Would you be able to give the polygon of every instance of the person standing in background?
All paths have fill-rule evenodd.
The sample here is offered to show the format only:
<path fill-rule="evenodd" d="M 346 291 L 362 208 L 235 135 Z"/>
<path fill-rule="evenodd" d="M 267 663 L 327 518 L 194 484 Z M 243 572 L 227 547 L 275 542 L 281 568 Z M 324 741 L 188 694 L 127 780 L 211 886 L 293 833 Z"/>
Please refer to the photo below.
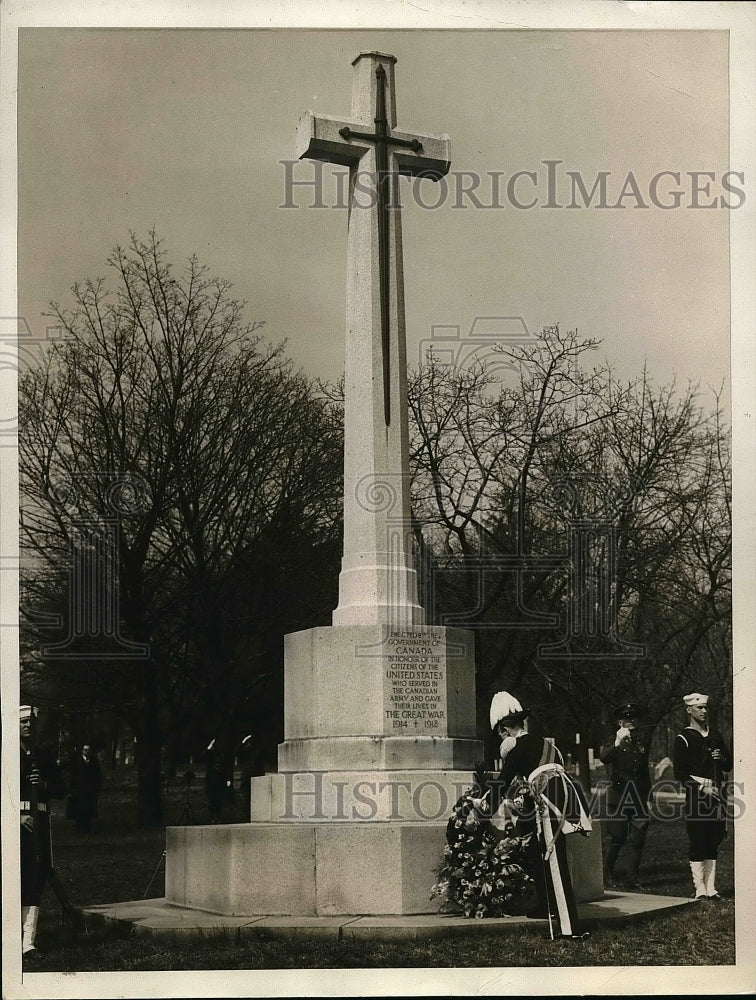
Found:
<path fill-rule="evenodd" d="M 49 804 L 51 798 L 62 798 L 65 794 L 65 781 L 51 751 L 37 745 L 34 732 L 34 723 L 38 709 L 25 705 L 19 711 L 20 761 L 20 838 L 22 953 L 32 958 L 36 950 L 36 938 L 40 901 L 52 867 L 52 852 Z"/>
<path fill-rule="evenodd" d="M 715 883 L 718 849 L 726 834 L 725 815 L 724 775 L 732 769 L 732 756 L 718 731 L 709 725 L 709 695 L 694 692 L 683 697 L 689 723 L 675 738 L 673 756 L 675 778 L 684 785 L 686 797 L 686 823 L 689 845 L 689 862 L 697 901 L 720 900 Z"/>
<path fill-rule="evenodd" d="M 251 806 L 251 777 L 259 775 L 259 750 L 252 735 L 248 734 L 242 740 L 239 746 L 238 757 L 240 772 L 240 785 L 245 821 L 250 818 Z"/>
<path fill-rule="evenodd" d="M 621 849 L 627 843 L 629 851 L 629 862 L 623 887 L 630 891 L 644 891 L 637 877 L 650 820 L 649 807 L 651 784 L 649 765 L 649 744 L 640 735 L 638 723 L 645 711 L 637 704 L 626 704 L 617 707 L 613 714 L 618 727 L 612 743 L 601 748 L 601 760 L 607 768 L 610 783 L 606 792 L 606 828 L 610 841 L 605 863 L 605 876 L 608 887 L 616 889 L 615 868 Z"/>
<path fill-rule="evenodd" d="M 99 796 L 102 788 L 102 771 L 97 757 L 92 753 L 90 744 L 84 744 L 79 752 L 74 756 L 71 766 L 70 789 L 67 816 L 75 821 L 77 831 L 90 833 L 93 819 L 97 816 Z"/>
<path fill-rule="evenodd" d="M 210 824 L 222 823 L 223 807 L 230 804 L 233 799 L 233 756 L 223 752 L 214 737 L 206 748 L 205 759 L 205 791 L 210 817 Z"/>

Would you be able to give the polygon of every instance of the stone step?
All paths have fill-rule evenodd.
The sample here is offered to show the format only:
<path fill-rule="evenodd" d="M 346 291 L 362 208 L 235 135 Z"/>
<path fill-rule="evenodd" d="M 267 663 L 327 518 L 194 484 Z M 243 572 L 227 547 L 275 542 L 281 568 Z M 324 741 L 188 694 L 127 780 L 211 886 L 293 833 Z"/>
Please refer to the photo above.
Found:
<path fill-rule="evenodd" d="M 130 924 L 136 934 L 160 937 L 179 937 L 193 935 L 264 934 L 283 938 L 324 937 L 335 939 L 356 938 L 391 940 L 418 939 L 471 932 L 500 934 L 510 928 L 528 926 L 542 934 L 549 921 L 517 916 L 473 920 L 453 915 L 413 915 L 315 917 L 311 916 L 230 916 L 172 904 L 165 897 L 86 907 L 82 910 L 87 919 Z M 633 919 L 691 904 L 694 900 L 674 896 L 608 891 L 602 899 L 578 905 L 579 916 L 586 926 Z"/>

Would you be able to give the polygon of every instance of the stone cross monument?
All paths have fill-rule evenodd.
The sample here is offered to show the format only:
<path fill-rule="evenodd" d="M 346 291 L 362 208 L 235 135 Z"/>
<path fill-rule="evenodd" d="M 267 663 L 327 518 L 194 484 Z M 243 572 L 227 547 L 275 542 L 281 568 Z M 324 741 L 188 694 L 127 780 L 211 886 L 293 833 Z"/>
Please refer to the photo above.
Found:
<path fill-rule="evenodd" d="M 345 376 L 345 474 L 344 545 L 338 605 L 333 615 L 333 625 L 388 623 L 410 625 L 424 623 L 424 612 L 418 603 L 417 582 L 409 544 L 409 492 L 406 357 L 401 221 L 397 191 L 398 174 L 441 178 L 450 168 L 449 139 L 397 131 L 393 56 L 368 51 L 355 58 L 351 120 L 305 114 L 298 125 L 299 156 L 349 166 L 351 191 L 348 231 Z"/>
<path fill-rule="evenodd" d="M 228 914 L 324 916 L 428 913 L 441 904 L 429 899 L 450 809 L 471 782 L 471 771 L 483 752 L 475 731 L 475 678 L 472 635 L 464 630 L 426 624 L 419 602 L 409 536 L 408 428 L 401 227 L 395 185 L 399 174 L 440 178 L 449 170 L 449 139 L 397 131 L 393 56 L 370 51 L 355 58 L 351 120 L 305 114 L 298 127 L 299 155 L 350 166 L 347 273 L 344 540 L 339 602 L 331 624 L 285 636 L 284 741 L 278 748 L 278 772 L 251 779 L 251 822 L 239 825 L 173 828 L 167 830 L 166 893 L 167 901 Z"/>
<path fill-rule="evenodd" d="M 347 262 L 344 543 L 339 602 L 330 625 L 285 636 L 284 741 L 279 747 L 277 773 L 252 779 L 250 824 L 168 829 L 165 893 L 169 901 L 226 913 L 315 915 L 423 913 L 439 907 L 428 899 L 450 809 L 470 784 L 472 768 L 483 752 L 475 731 L 475 688 L 472 635 L 466 631 L 425 624 L 411 552 L 402 243 L 396 186 L 398 174 L 440 178 L 449 170 L 449 139 L 397 131 L 393 56 L 370 51 L 355 58 L 351 119 L 303 115 L 297 133 L 300 156 L 350 166 L 350 191 Z"/>

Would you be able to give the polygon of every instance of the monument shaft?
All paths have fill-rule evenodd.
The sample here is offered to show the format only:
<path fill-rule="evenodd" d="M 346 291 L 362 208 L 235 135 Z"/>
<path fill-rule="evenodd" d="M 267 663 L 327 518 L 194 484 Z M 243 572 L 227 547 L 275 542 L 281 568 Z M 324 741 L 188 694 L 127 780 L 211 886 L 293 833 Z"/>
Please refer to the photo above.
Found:
<path fill-rule="evenodd" d="M 385 625 L 396 627 L 423 624 L 425 615 L 418 599 L 417 578 L 411 554 L 407 374 L 401 215 L 398 205 L 390 205 L 390 187 L 399 173 L 438 179 L 449 170 L 449 139 L 396 132 L 395 57 L 370 51 L 355 59 L 351 122 L 306 114 L 299 127 L 300 156 L 346 165 L 350 168 L 348 238 L 345 368 L 345 436 L 344 545 L 338 605 L 333 614 L 333 625 Z"/>

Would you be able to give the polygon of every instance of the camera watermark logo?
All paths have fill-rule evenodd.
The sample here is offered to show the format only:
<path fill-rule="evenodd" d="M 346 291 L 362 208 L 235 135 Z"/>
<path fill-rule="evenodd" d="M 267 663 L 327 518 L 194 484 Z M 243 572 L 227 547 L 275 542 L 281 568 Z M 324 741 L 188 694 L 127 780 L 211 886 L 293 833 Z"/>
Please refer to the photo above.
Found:
<path fill-rule="evenodd" d="M 558 494 L 565 502 L 562 510 L 565 544 L 564 551 L 544 554 L 517 552 L 505 553 L 479 551 L 474 554 L 436 555 L 430 546 L 426 547 L 421 572 L 425 585 L 425 607 L 430 618 L 446 625 L 478 630 L 535 629 L 559 632 L 554 641 L 539 643 L 538 656 L 545 659 L 635 659 L 646 655 L 647 646 L 622 639 L 619 626 L 617 563 L 618 524 L 611 517 L 583 518 L 576 515 L 575 483 L 564 481 Z M 528 600 L 528 582 L 539 576 L 559 576 L 565 583 L 562 610 L 545 611 L 530 607 Z M 473 597 L 471 602 L 453 611 L 442 611 L 444 577 L 464 574 Z M 511 614 L 505 617 L 490 607 L 489 595 L 500 591 L 506 578 L 513 605 Z M 619 496 L 626 496 L 626 491 L 618 490 Z"/>
<path fill-rule="evenodd" d="M 407 180 L 408 201 L 425 210 L 439 209 L 488 211 L 575 210 L 605 211 L 644 210 L 737 210 L 746 203 L 746 180 L 744 171 L 723 171 L 669 167 L 645 176 L 631 169 L 622 171 L 598 170 L 590 173 L 569 167 L 561 158 L 545 158 L 524 168 L 501 170 L 452 170 L 437 179 L 432 192 L 425 190 L 420 175 Z M 379 183 L 382 175 L 375 171 L 330 166 L 326 179 L 324 161 L 308 159 L 283 159 L 278 162 L 283 169 L 283 200 L 278 207 L 284 209 L 300 208 L 370 210 L 377 205 Z M 390 186 L 389 210 L 402 209 L 398 170 L 389 170 Z"/>
<path fill-rule="evenodd" d="M 64 637 L 41 646 L 41 656 L 50 659 L 104 660 L 147 659 L 150 653 L 150 645 L 133 641 L 122 633 L 119 555 L 121 524 L 123 519 L 136 513 L 149 501 L 148 485 L 141 478 L 131 475 L 90 474 L 81 476 L 62 486 L 49 488 L 50 497 L 65 514 L 68 521 L 69 552 L 66 611 L 53 622 L 47 614 L 37 621 L 37 628 L 54 627 L 65 631 Z M 97 514 L 86 514 L 96 496 Z"/>
<path fill-rule="evenodd" d="M 479 630 L 528 629 L 558 632 L 553 641 L 542 641 L 537 648 L 539 657 L 561 659 L 632 659 L 646 655 L 646 646 L 622 639 L 619 622 L 617 553 L 619 516 L 634 496 L 631 483 L 618 484 L 606 510 L 581 513 L 580 484 L 567 478 L 556 482 L 548 514 L 564 524 L 564 545 L 559 552 L 533 552 L 526 542 L 526 496 L 515 497 L 516 517 L 509 552 L 494 551 L 485 531 L 478 533 L 470 551 L 440 550 L 431 542 L 421 547 L 419 570 L 424 586 L 423 602 L 430 621 Z M 484 373 L 480 388 L 505 381 L 507 375 L 520 370 L 528 355 L 528 348 L 537 346 L 541 339 L 532 335 L 522 315 L 476 316 L 465 333 L 460 325 L 435 324 L 420 345 L 420 365 L 426 364 Z M 534 607 L 528 595 L 539 590 L 535 580 L 557 579 L 564 594 L 561 605 Z M 444 582 L 454 576 L 466 579 L 467 602 L 451 611 L 443 609 Z M 486 474 L 459 457 L 452 474 L 483 481 Z M 473 449 L 464 427 L 458 429 L 451 418 L 452 449 Z M 438 493 L 438 476 L 445 473 L 429 471 L 430 504 L 444 504 Z M 579 354 L 574 351 L 569 360 L 571 385 L 580 384 Z M 574 427 L 580 424 L 578 393 L 574 392 Z M 456 487 L 448 483 L 450 496 Z M 508 600 L 496 600 L 504 592 Z M 481 491 L 478 504 L 485 502 Z M 429 524 L 435 523 L 431 510 Z"/>
<path fill-rule="evenodd" d="M 462 782 L 442 777 L 418 779 L 409 773 L 388 778 L 385 773 L 365 772 L 350 774 L 315 772 L 284 772 L 280 775 L 282 787 L 277 798 L 277 819 L 305 821 L 390 822 L 448 822 L 461 798 L 473 791 L 469 780 Z M 685 796 L 678 782 L 668 779 L 654 781 L 648 799 L 632 786 L 625 792 L 627 803 L 640 807 L 648 818 L 657 822 L 677 822 L 686 817 Z M 722 801 L 712 808 L 712 815 L 721 816 L 731 822 L 745 814 L 744 789 L 742 782 L 727 781 L 723 787 Z M 501 820 L 533 819 L 535 806 L 527 797 L 522 802 L 506 799 L 507 788 L 491 775 L 486 781 L 487 787 L 496 792 L 496 800 L 504 799 Z M 607 800 L 606 783 L 594 786 L 588 798 L 588 814 L 595 820 L 606 821 L 616 817 L 622 806 Z M 491 819 L 490 810 L 484 809 L 480 818 Z M 703 815 L 700 821 L 705 822 L 710 817 Z"/>
<path fill-rule="evenodd" d="M 555 643 L 541 644 L 537 654 L 543 658 L 577 657 L 584 659 L 638 658 L 646 654 L 646 646 L 621 639 L 618 628 L 617 583 L 617 529 L 615 521 L 580 517 L 578 513 L 578 498 L 575 482 L 565 479 L 559 485 L 557 495 L 565 501 L 568 544 L 567 565 L 568 585 L 565 635 Z M 631 497 L 630 488 L 617 490 L 617 500 L 624 503 Z M 600 649 L 590 648 L 596 639 L 603 639 Z"/>
<path fill-rule="evenodd" d="M 517 365 L 505 354 L 508 348 L 534 343 L 538 340 L 530 331 L 523 317 L 519 315 L 476 316 L 464 335 L 459 325 L 434 324 L 431 328 L 431 337 L 420 340 L 418 364 L 423 365 L 431 361 L 461 369 L 468 368 L 476 364 L 485 366 L 488 373 L 496 377 L 497 371 L 512 372 L 517 370 Z"/>

